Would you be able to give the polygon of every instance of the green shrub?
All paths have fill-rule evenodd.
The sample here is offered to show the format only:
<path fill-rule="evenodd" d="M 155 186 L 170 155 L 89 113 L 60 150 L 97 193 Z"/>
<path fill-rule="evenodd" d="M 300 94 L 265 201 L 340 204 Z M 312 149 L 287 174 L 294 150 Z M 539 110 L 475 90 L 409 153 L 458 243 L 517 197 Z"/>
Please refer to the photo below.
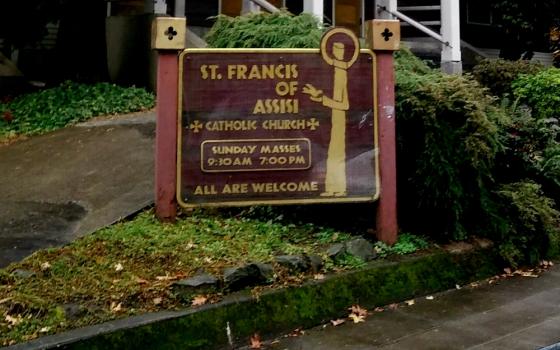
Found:
<path fill-rule="evenodd" d="M 494 101 L 478 83 L 468 76 L 445 75 L 429 68 L 409 53 L 405 52 L 397 55 L 396 94 L 398 150 L 400 221 L 406 225 L 402 228 L 413 231 L 421 230 L 432 234 L 462 240 L 478 221 L 472 219 L 486 215 L 486 206 L 491 204 L 490 191 L 494 158 L 502 146 L 498 127 L 506 118 L 502 110 L 494 105 Z M 409 222 L 412 227 L 405 227 Z"/>
<path fill-rule="evenodd" d="M 499 226 L 495 231 L 499 236 L 493 238 L 498 242 L 498 246 L 501 256 L 510 264 L 515 267 L 522 263 L 534 264 L 544 257 L 551 246 L 557 244 L 559 232 L 558 222 L 560 213 L 556 210 L 554 201 L 544 195 L 539 185 L 530 180 L 503 185 L 498 189 L 497 194 L 501 202 L 499 210 L 499 216 L 495 225 Z"/>
<path fill-rule="evenodd" d="M 294 16 L 286 12 L 279 12 L 274 14 L 262 13 L 250 14 L 233 18 L 223 15 L 218 16 L 214 25 L 206 37 L 206 41 L 210 47 L 221 48 L 318 48 L 323 31 L 322 27 L 317 18 L 309 14 Z"/>
<path fill-rule="evenodd" d="M 127 88 L 107 83 L 100 83 L 93 85 L 87 85 L 70 82 L 66 82 L 57 87 L 48 89 L 20 96 L 8 103 L 0 104 L 0 130 L 0 136 L 8 134 L 34 134 L 58 129 L 72 123 L 83 121 L 93 116 L 127 113 L 152 108 L 154 104 L 154 96 L 142 89 L 133 87 Z"/>
<path fill-rule="evenodd" d="M 533 75 L 523 75 L 513 82 L 512 86 L 515 97 L 521 102 L 526 104 L 532 108 L 533 112 L 533 117 L 539 119 L 547 119 L 551 118 L 560 119 L 560 68 L 550 68 Z"/>
<path fill-rule="evenodd" d="M 554 198 L 560 196 L 560 145 L 557 140 L 560 135 L 559 121 L 555 118 L 534 118 L 530 108 L 525 105 L 512 104 L 505 98 L 502 103 L 504 109 L 511 118 L 510 122 L 501 128 L 505 146 L 504 150 L 498 156 L 495 178 L 500 182 L 506 183 L 518 181 L 526 178 L 530 178 L 540 183 L 547 194 Z"/>
<path fill-rule="evenodd" d="M 518 78 L 520 74 L 535 74 L 542 70 L 543 66 L 539 64 L 524 60 L 512 61 L 501 59 L 484 59 L 477 64 L 473 69 L 473 75 L 477 81 L 490 90 L 495 96 L 501 96 L 512 93 L 511 83 Z"/>

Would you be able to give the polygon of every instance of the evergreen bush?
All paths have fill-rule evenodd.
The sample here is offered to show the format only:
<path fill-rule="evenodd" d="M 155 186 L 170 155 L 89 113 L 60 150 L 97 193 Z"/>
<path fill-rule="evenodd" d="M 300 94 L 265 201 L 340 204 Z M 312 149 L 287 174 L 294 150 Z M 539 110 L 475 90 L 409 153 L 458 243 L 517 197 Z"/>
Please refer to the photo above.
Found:
<path fill-rule="evenodd" d="M 501 96 L 512 93 L 511 83 L 515 80 L 522 74 L 535 74 L 545 68 L 541 64 L 535 63 L 525 60 L 512 61 L 501 59 L 483 59 L 474 67 L 472 72 L 475 79 L 481 84 L 489 89 L 491 93 L 497 96 Z"/>
<path fill-rule="evenodd" d="M 557 120 L 560 119 L 560 68 L 550 68 L 533 75 L 522 75 L 516 80 L 512 84 L 513 91 L 516 98 L 521 102 L 526 104 L 532 108 L 534 117 L 538 119 L 544 119 L 553 118 Z"/>
<path fill-rule="evenodd" d="M 323 28 L 317 18 L 310 14 L 292 15 L 284 11 L 271 14 L 265 13 L 255 13 L 233 18 L 225 15 L 216 16 L 216 22 L 205 38 L 209 47 L 220 48 L 318 48 L 323 31 Z"/>
<path fill-rule="evenodd" d="M 396 74 L 396 95 L 398 146 L 398 160 L 400 217 L 403 224 L 410 223 L 415 227 L 404 227 L 415 233 L 420 226 L 423 231 L 452 239 L 465 239 L 467 232 L 476 228 L 477 218 L 486 216 L 486 206 L 492 202 L 490 190 L 495 156 L 502 146 L 498 127 L 506 118 L 502 110 L 494 105 L 494 101 L 478 83 L 467 76 L 445 75 L 429 68 L 408 51 L 403 51 L 397 55 Z"/>

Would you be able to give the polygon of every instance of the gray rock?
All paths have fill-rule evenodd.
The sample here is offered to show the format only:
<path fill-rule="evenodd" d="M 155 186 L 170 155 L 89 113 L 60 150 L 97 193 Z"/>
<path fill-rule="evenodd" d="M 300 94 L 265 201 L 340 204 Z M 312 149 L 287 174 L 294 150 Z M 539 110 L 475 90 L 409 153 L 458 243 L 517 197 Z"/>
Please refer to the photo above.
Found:
<path fill-rule="evenodd" d="M 88 311 L 86 308 L 81 305 L 74 303 L 68 303 L 70 304 L 65 304 L 61 306 L 65 314 L 66 319 L 71 321 L 76 320 L 85 315 Z"/>
<path fill-rule="evenodd" d="M 30 278 L 35 276 L 35 272 L 27 270 L 21 269 L 17 269 L 12 272 L 12 276 L 19 278 L 26 279 Z"/>
<path fill-rule="evenodd" d="M 189 298 L 192 293 L 207 293 L 216 291 L 219 287 L 219 279 L 209 274 L 205 273 L 201 273 L 190 278 L 177 281 L 172 285 L 172 290 L 175 294 L 182 295 Z"/>
<path fill-rule="evenodd" d="M 368 241 L 363 238 L 355 238 L 345 243 L 345 249 L 346 253 L 356 257 L 360 258 L 365 261 L 369 261 L 375 259 L 377 255 L 372 244 Z"/>
<path fill-rule="evenodd" d="M 345 246 L 344 244 L 340 243 L 336 243 L 329 247 L 327 251 L 327 255 L 332 259 L 336 259 L 342 256 L 346 253 Z"/>
<path fill-rule="evenodd" d="M 310 267 L 310 263 L 307 257 L 295 255 L 281 255 L 275 257 L 275 261 L 280 265 L 285 267 L 291 271 L 296 271 L 300 272 L 307 271 Z"/>
<path fill-rule="evenodd" d="M 311 270 L 313 273 L 317 273 L 323 268 L 324 264 L 324 263 L 322 259 L 319 255 L 311 255 L 307 257 Z"/>
<path fill-rule="evenodd" d="M 228 268 L 224 269 L 224 283 L 226 288 L 230 290 L 239 290 L 249 286 L 268 283 L 273 278 L 273 269 L 271 265 L 259 263 L 251 263 L 246 265 L 238 267 Z"/>

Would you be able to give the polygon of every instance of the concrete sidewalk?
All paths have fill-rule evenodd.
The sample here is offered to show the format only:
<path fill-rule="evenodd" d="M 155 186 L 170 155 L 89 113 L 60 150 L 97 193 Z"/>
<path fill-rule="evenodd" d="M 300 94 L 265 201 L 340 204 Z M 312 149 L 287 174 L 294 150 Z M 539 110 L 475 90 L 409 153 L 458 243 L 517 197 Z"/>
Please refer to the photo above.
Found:
<path fill-rule="evenodd" d="M 116 221 L 152 203 L 153 199 L 153 176 L 155 124 L 155 113 L 151 111 L 122 116 L 97 119 L 79 125 L 14 143 L 0 148 L 0 267 L 21 259 L 38 249 L 64 244 Z"/>
<path fill-rule="evenodd" d="M 523 277 L 519 276 L 503 280 L 491 285 L 486 282 L 475 288 L 468 287 L 435 295 L 433 300 L 418 298 L 414 305 L 401 307 L 394 310 L 370 314 L 365 323 L 351 324 L 349 320 L 345 324 L 335 327 L 329 325 L 306 331 L 304 336 L 285 338 L 270 347 L 272 349 L 308 350 L 373 349 L 521 349 L 537 349 L 560 342 L 560 268 L 556 266 L 538 278 Z"/>

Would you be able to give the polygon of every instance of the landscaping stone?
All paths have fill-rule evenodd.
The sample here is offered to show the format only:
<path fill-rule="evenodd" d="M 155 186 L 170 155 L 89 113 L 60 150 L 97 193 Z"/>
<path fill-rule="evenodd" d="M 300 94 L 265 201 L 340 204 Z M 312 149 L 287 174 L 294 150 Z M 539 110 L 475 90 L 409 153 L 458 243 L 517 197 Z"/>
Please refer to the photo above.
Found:
<path fill-rule="evenodd" d="M 65 314 L 65 318 L 68 320 L 76 320 L 78 319 L 87 313 L 87 309 L 81 305 L 74 303 L 68 303 L 70 304 L 65 304 L 61 306 Z"/>
<path fill-rule="evenodd" d="M 375 259 L 377 255 L 372 244 L 364 238 L 355 238 L 345 243 L 345 251 L 346 253 L 359 258 L 365 261 L 369 261 Z"/>
<path fill-rule="evenodd" d="M 209 274 L 205 273 L 201 273 L 190 278 L 177 281 L 172 285 L 172 292 L 180 296 L 190 297 L 192 293 L 205 293 L 212 292 L 216 291 L 219 287 L 219 279 Z"/>
<path fill-rule="evenodd" d="M 342 256 L 346 253 L 345 246 L 345 245 L 341 243 L 337 243 L 332 245 L 331 245 L 327 251 L 327 255 L 333 260 L 338 258 Z"/>
<path fill-rule="evenodd" d="M 21 269 L 17 269 L 12 272 L 12 276 L 19 278 L 26 279 L 30 278 L 36 275 L 35 274 L 33 271 L 32 271 Z"/>
<path fill-rule="evenodd" d="M 306 257 L 297 255 L 281 255 L 275 257 L 275 260 L 278 264 L 287 268 L 291 271 L 295 271 L 302 272 L 307 271 L 310 267 L 310 263 Z"/>
<path fill-rule="evenodd" d="M 226 288 L 230 290 L 239 290 L 249 286 L 267 283 L 273 276 L 273 269 L 271 265 L 259 263 L 252 263 L 238 267 L 226 268 L 224 271 L 224 283 Z"/>
<path fill-rule="evenodd" d="M 311 270 L 313 273 L 317 273 L 323 268 L 324 264 L 323 260 L 320 256 L 316 255 L 311 255 L 307 257 L 308 259 Z"/>

